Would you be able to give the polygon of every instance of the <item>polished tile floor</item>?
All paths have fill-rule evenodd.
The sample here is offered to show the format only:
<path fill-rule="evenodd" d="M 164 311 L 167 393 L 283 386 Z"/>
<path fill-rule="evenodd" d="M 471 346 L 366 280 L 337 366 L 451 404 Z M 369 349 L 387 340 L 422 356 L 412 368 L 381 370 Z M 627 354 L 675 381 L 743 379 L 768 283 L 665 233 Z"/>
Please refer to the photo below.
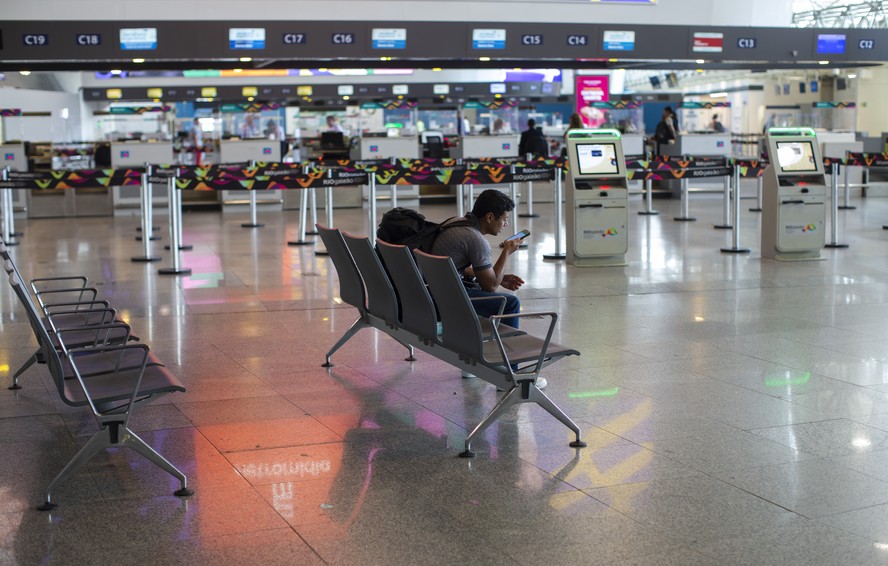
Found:
<path fill-rule="evenodd" d="M 413 364 L 403 361 L 404 349 L 373 330 L 363 330 L 335 356 L 332 371 L 321 368 L 325 353 L 356 316 L 337 296 L 337 280 L 330 262 L 307 247 L 286 246 L 296 235 L 295 212 L 261 212 L 262 230 L 241 229 L 246 213 L 186 212 L 184 264 L 194 270 L 189 277 L 159 276 L 156 268 L 172 264 L 161 242 L 152 245 L 165 259 L 150 266 L 129 261 L 140 252 L 134 217 L 18 220 L 25 234 L 13 254 L 25 276 L 85 273 L 189 388 L 141 410 L 133 428 L 187 474 L 197 493 L 185 501 L 172 496 L 176 482 L 128 450 L 103 454 L 56 492 L 59 508 L 50 514 L 35 510 L 45 486 L 96 427 L 90 416 L 60 404 L 42 366 L 28 370 L 17 393 L 4 386 L 35 345 L 7 284 L 0 287 L 0 560 L 2 564 L 872 564 L 888 563 L 888 235 L 888 198 L 855 199 L 858 209 L 840 212 L 840 237 L 850 249 L 823 251 L 824 262 L 781 263 L 760 259 L 758 216 L 743 199 L 741 242 L 752 249 L 751 255 L 721 254 L 732 235 L 711 227 L 722 219 L 718 196 L 695 193 L 690 207 L 696 223 L 677 223 L 678 200 L 655 200 L 661 216 L 638 216 L 640 197 L 631 198 L 628 266 L 580 269 L 540 257 L 554 250 L 552 205 L 536 204 L 541 218 L 515 220 L 532 231 L 529 250 L 516 253 L 510 267 L 528 281 L 520 292 L 525 310 L 556 310 L 561 314 L 555 339 L 583 352 L 550 369 L 548 393 L 583 427 L 588 449 L 570 449 L 570 433 L 540 408 L 524 404 L 476 441 L 477 459 L 457 458 L 467 431 L 497 402 L 495 389 L 421 353 Z M 356 233 L 368 232 L 364 212 L 336 209 L 334 225 Z M 427 216 L 440 219 L 455 214 L 452 204 L 422 207 Z"/>

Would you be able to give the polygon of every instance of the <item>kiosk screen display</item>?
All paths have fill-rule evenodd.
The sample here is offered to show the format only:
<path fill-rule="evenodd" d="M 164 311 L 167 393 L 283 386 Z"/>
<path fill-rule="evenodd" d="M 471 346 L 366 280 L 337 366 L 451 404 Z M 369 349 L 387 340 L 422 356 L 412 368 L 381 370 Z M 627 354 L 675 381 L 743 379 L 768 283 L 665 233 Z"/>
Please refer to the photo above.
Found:
<path fill-rule="evenodd" d="M 778 141 L 776 144 L 777 152 L 777 159 L 782 173 L 792 173 L 815 172 L 818 170 L 814 154 L 813 146 L 811 141 L 788 141 L 782 142 Z"/>
<path fill-rule="evenodd" d="M 600 143 L 596 144 L 586 143 L 577 143 L 576 147 L 578 171 L 580 175 L 614 175 L 619 173 L 615 145 L 612 143 Z"/>

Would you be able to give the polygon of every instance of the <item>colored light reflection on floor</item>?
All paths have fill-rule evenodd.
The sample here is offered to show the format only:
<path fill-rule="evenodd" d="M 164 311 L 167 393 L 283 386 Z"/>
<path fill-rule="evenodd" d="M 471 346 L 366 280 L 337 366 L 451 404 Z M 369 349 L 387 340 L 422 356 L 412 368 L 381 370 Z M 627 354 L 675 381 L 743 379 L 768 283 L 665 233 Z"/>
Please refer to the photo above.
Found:
<path fill-rule="evenodd" d="M 609 397 L 616 396 L 619 391 L 619 387 L 613 387 L 615 388 L 592 391 L 572 393 L 568 393 L 568 398 L 574 399 L 585 398 L 605 397 Z"/>
<path fill-rule="evenodd" d="M 220 281 L 224 280 L 224 273 L 219 272 L 217 273 L 200 273 L 187 277 L 183 282 L 183 288 L 187 289 L 202 288 L 214 288 L 218 287 Z"/>
<path fill-rule="evenodd" d="M 810 380 L 811 376 L 810 372 L 806 372 L 796 377 L 784 377 L 776 378 L 778 377 L 766 378 L 763 383 L 768 387 L 783 387 L 789 385 L 802 385 L 808 383 Z"/>

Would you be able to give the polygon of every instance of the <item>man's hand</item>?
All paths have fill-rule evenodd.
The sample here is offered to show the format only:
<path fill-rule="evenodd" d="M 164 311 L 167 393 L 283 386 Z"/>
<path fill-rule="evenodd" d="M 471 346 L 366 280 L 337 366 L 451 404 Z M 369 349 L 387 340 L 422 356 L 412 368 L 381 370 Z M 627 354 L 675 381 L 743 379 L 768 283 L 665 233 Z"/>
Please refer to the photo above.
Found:
<path fill-rule="evenodd" d="M 505 274 L 502 279 L 501 286 L 511 291 L 515 291 L 523 285 L 525 281 L 516 275 L 512 274 Z"/>
<path fill-rule="evenodd" d="M 501 247 L 505 250 L 511 255 L 513 253 L 518 250 L 522 242 L 522 239 L 517 239 L 513 240 L 505 240 L 501 243 Z"/>

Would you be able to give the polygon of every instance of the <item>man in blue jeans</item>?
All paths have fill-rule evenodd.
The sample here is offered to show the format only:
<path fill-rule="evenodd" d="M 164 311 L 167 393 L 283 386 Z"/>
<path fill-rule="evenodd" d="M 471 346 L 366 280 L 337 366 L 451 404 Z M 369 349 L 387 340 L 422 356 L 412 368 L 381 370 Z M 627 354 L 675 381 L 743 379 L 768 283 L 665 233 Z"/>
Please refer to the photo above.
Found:
<path fill-rule="evenodd" d="M 511 213 L 515 206 L 513 201 L 499 190 L 487 189 L 480 194 L 474 204 L 472 211 L 465 216 L 471 225 L 446 227 L 450 222 L 462 222 L 463 218 L 455 218 L 445 222 L 432 247 L 432 254 L 451 257 L 460 274 L 464 279 L 469 297 L 506 297 L 505 314 L 514 314 L 520 312 L 520 301 L 515 294 L 497 292 L 499 286 L 515 292 L 525 281 L 516 275 L 504 273 L 507 258 L 519 248 L 520 240 L 503 240 L 501 253 L 494 262 L 490 245 L 483 236 L 487 235 L 498 236 L 508 224 Z M 488 317 L 498 313 L 501 301 L 497 300 L 473 301 L 474 308 L 480 316 Z M 518 318 L 506 319 L 502 322 L 515 328 L 519 327 Z"/>

